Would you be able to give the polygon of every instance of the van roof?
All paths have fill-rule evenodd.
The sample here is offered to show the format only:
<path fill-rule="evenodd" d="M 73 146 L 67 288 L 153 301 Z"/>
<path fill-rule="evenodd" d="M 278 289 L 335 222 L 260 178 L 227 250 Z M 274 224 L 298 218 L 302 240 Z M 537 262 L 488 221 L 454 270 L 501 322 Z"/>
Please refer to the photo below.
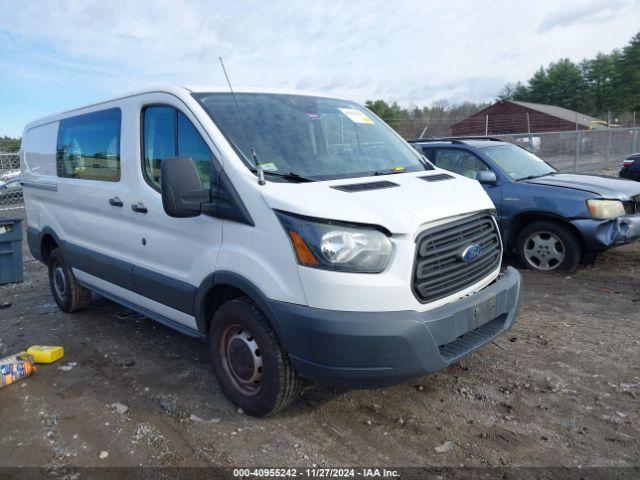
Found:
<path fill-rule="evenodd" d="M 296 95 L 312 96 L 328 98 L 332 98 L 347 99 L 344 97 L 338 96 L 325 93 L 301 90 L 265 88 L 255 87 L 233 87 L 234 93 L 254 93 L 273 94 Z M 191 93 L 201 93 L 205 92 L 214 93 L 229 93 L 229 86 L 194 86 L 190 85 L 181 87 L 183 88 Z"/>
<path fill-rule="evenodd" d="M 229 93 L 229 86 L 188 86 L 173 84 L 175 85 L 164 85 L 153 87 L 149 87 L 92 103 L 84 105 L 43 117 L 30 122 L 25 126 L 25 130 L 40 125 L 56 121 L 62 116 L 106 103 L 148 93 L 156 92 L 169 93 L 180 97 L 194 93 Z M 254 93 L 300 95 L 342 99 L 347 100 L 346 98 L 324 93 L 312 92 L 296 90 L 276 89 L 270 89 L 255 87 L 234 87 L 234 93 Z"/>

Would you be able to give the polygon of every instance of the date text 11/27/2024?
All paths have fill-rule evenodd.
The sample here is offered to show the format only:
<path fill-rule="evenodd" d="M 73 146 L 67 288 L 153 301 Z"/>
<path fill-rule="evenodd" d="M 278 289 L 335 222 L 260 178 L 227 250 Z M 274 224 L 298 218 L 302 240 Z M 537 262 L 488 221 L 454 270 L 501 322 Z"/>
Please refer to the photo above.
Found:
<path fill-rule="evenodd" d="M 268 477 L 279 478 L 355 478 L 359 477 L 364 478 L 396 478 L 400 476 L 397 470 L 382 468 L 306 468 L 302 469 L 292 468 L 256 468 L 254 469 L 233 469 L 233 476 L 237 478 L 264 478 Z"/>

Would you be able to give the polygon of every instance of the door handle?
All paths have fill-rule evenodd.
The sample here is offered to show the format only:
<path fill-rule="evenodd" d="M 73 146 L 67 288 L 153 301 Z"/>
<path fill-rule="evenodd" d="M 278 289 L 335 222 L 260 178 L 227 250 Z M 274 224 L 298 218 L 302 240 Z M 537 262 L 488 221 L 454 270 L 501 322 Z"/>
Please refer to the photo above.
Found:
<path fill-rule="evenodd" d="M 118 196 L 109 199 L 109 204 L 112 206 L 119 207 L 123 207 L 123 203 L 120 199 Z"/>
<path fill-rule="evenodd" d="M 137 203 L 132 205 L 131 207 L 134 212 L 146 214 L 148 211 L 146 207 L 140 202 Z"/>

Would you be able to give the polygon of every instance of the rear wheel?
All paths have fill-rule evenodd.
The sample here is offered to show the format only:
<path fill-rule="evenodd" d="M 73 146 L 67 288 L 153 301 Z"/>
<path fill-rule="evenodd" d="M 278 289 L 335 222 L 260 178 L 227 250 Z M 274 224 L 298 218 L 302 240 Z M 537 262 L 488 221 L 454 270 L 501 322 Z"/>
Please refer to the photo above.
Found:
<path fill-rule="evenodd" d="M 571 271 L 578 267 L 582 252 L 580 244 L 573 233 L 566 227 L 559 223 L 551 221 L 538 221 L 524 228 L 516 240 L 516 252 L 522 264 L 529 268 L 541 271 Z"/>
<path fill-rule="evenodd" d="M 61 250 L 56 248 L 49 254 L 48 266 L 49 280 L 51 289 L 55 302 L 61 310 L 67 313 L 71 313 L 82 310 L 87 309 L 91 300 L 91 292 L 79 284 L 65 260 Z"/>
<path fill-rule="evenodd" d="M 288 406 L 299 395 L 303 382 L 297 375 L 269 322 L 253 302 L 245 297 L 229 301 L 221 306 L 214 315 L 209 332 L 209 342 L 215 372 L 223 390 L 230 400 L 249 414 L 259 416 L 272 414 Z"/>

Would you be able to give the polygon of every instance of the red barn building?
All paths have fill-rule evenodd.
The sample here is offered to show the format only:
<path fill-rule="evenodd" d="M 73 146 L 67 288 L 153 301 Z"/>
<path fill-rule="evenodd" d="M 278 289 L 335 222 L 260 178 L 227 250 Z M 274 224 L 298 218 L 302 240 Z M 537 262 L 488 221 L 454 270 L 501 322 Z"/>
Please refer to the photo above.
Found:
<path fill-rule="evenodd" d="M 576 130 L 576 126 L 581 130 L 606 128 L 606 122 L 587 115 L 557 106 L 516 101 L 505 101 L 498 102 L 451 126 L 452 136 L 515 134 L 533 132 L 537 133 Z"/>

